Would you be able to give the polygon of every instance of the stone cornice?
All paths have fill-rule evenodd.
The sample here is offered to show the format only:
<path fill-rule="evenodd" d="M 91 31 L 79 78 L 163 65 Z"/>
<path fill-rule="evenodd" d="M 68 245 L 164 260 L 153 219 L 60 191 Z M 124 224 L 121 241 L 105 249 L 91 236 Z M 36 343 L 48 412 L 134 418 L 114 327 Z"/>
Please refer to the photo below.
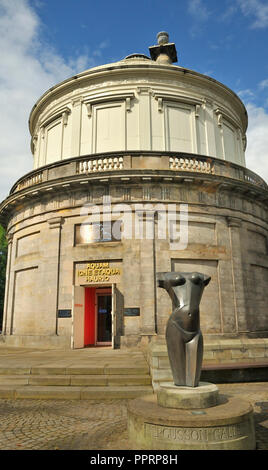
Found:
<path fill-rule="evenodd" d="M 4 225 L 7 225 L 9 218 L 19 207 L 20 211 L 24 206 L 25 209 L 36 200 L 49 202 L 54 197 L 64 194 L 68 191 L 69 196 L 78 191 L 90 191 L 97 186 L 122 185 L 130 187 L 131 185 L 150 186 L 155 184 L 158 186 L 161 184 L 165 186 L 175 184 L 187 191 L 190 189 L 204 193 L 218 193 L 217 199 L 223 194 L 230 198 L 237 197 L 250 200 L 253 203 L 264 203 L 268 207 L 268 191 L 264 192 L 259 190 L 254 191 L 247 189 L 247 183 L 239 183 L 232 181 L 228 181 L 227 178 L 216 178 L 209 175 L 200 175 L 192 176 L 188 174 L 184 176 L 179 175 L 173 176 L 171 171 L 167 172 L 161 171 L 147 171 L 142 174 L 138 171 L 130 173 L 129 171 L 123 172 L 117 172 L 117 174 L 106 174 L 101 177 L 99 175 L 86 178 L 72 179 L 68 178 L 50 184 L 44 183 L 37 188 L 29 188 L 22 192 L 11 195 L 0 205 L 0 217 Z M 188 200 L 189 203 L 207 205 L 205 200 L 197 202 Z M 229 205 L 221 202 L 220 206 L 229 208 Z M 168 195 L 165 200 L 171 201 Z M 229 219 L 231 224 L 233 219 Z"/>
<path fill-rule="evenodd" d="M 223 200 L 228 193 L 233 201 L 235 196 L 268 206 L 268 186 L 258 175 L 238 165 L 218 159 L 192 154 L 181 154 L 173 152 L 132 152 L 117 152 L 106 154 L 98 154 L 74 158 L 51 164 L 29 173 L 19 180 L 12 188 L 10 194 L 0 205 L 0 217 L 3 225 L 7 225 L 10 215 L 15 213 L 19 209 L 26 207 L 39 200 L 52 200 L 60 194 L 70 195 L 78 191 L 90 190 L 96 186 L 120 185 L 129 188 L 134 184 L 144 187 L 161 184 L 167 187 L 175 185 L 200 192 L 200 203 L 205 203 L 202 199 L 204 193 L 217 193 L 219 199 Z"/>

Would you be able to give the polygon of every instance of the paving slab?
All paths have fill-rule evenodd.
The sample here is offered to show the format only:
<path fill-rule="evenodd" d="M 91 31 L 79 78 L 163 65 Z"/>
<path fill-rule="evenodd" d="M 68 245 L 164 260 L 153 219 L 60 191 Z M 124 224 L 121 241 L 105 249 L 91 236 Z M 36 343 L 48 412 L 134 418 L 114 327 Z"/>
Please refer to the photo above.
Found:
<path fill-rule="evenodd" d="M 152 388 L 148 386 L 140 387 L 134 386 L 118 387 L 112 386 L 110 387 L 89 387 L 81 389 L 81 399 L 100 399 L 98 400 L 107 399 L 118 399 L 120 398 L 125 399 L 129 399 L 134 398 L 141 395 L 152 394 Z"/>
<path fill-rule="evenodd" d="M 106 386 L 108 385 L 108 381 L 106 376 L 102 375 L 91 375 L 87 376 L 83 375 L 78 375 L 74 376 L 70 376 L 70 384 L 73 386 Z"/>
<path fill-rule="evenodd" d="M 104 373 L 104 366 L 102 367 L 96 367 L 92 366 L 92 367 L 87 366 L 81 367 L 82 366 L 77 367 L 73 366 L 72 367 L 68 367 L 66 368 L 66 372 L 67 374 L 76 375 L 103 375 Z"/>
<path fill-rule="evenodd" d="M 62 375 L 58 375 L 50 376 L 41 374 L 39 375 L 33 375 L 29 376 L 28 380 L 28 384 L 31 385 L 55 386 L 59 385 L 60 386 L 69 386 L 71 382 L 71 380 L 70 376 Z"/>
<path fill-rule="evenodd" d="M 78 387 L 52 386 L 54 387 L 38 386 L 27 386 L 20 388 L 16 388 L 15 395 L 15 399 L 45 399 L 80 400 L 80 390 Z"/>
<path fill-rule="evenodd" d="M 76 350 L 70 350 L 66 351 L 58 350 L 51 350 L 37 349 L 35 350 L 23 348 L 9 348 L 2 346 L 0 348 L 0 370 L 14 367 L 23 369 L 28 368 L 53 368 L 53 367 L 66 369 L 70 367 L 87 367 L 89 368 L 94 367 L 99 368 L 108 367 L 126 367 L 141 366 L 148 368 L 144 355 L 141 351 L 133 350 L 129 351 L 115 350 L 108 348 L 87 348 Z"/>

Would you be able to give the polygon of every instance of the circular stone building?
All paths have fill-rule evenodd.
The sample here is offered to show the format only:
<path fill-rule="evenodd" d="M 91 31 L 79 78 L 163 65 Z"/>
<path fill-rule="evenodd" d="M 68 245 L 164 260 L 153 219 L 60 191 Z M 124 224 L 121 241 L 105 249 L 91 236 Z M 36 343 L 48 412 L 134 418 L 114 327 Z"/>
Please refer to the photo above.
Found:
<path fill-rule="evenodd" d="M 133 54 L 118 62 L 89 69 L 52 87 L 34 105 L 29 120 L 34 170 L 20 178 L 0 206 L 1 222 L 6 228 L 9 243 L 2 338 L 7 345 L 53 348 L 82 348 L 88 346 L 110 345 L 115 348 L 142 345 L 163 339 L 167 320 L 172 308 L 168 293 L 156 287 L 156 273 L 165 271 L 200 272 L 212 277 L 203 295 L 200 308 L 201 326 L 205 341 L 238 340 L 244 344 L 267 338 L 268 324 L 267 306 L 268 266 L 268 187 L 263 179 L 245 167 L 247 112 L 242 102 L 234 92 L 214 79 L 174 64 L 178 60 L 175 45 L 169 42 L 167 34 L 160 34 L 156 45 L 149 48 L 150 57 L 140 54 Z M 176 213 L 177 219 L 167 216 Z"/>

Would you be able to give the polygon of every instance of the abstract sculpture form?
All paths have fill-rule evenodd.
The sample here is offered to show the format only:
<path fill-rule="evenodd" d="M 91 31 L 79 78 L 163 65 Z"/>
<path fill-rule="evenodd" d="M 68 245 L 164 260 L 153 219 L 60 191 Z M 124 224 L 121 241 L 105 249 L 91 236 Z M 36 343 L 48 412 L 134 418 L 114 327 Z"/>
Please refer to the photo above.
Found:
<path fill-rule="evenodd" d="M 167 323 L 166 332 L 166 339 L 169 359 L 174 382 L 175 385 L 182 386 L 197 387 L 199 383 L 203 354 L 203 338 L 200 329 L 200 323 L 199 306 L 204 288 L 210 283 L 211 277 L 196 272 L 192 273 L 167 272 L 163 273 L 157 273 L 157 285 L 166 290 L 171 298 L 173 306 L 173 311 Z"/>

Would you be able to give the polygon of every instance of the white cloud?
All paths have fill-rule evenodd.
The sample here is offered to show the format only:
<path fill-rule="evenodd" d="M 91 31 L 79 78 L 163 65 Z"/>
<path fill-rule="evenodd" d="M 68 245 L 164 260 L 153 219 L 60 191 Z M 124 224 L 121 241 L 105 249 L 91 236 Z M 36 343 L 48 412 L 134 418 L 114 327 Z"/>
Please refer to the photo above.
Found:
<path fill-rule="evenodd" d="M 50 46 L 41 41 L 40 33 L 42 26 L 40 19 L 30 4 L 29 0 L 0 0 L 0 48 L 1 52 L 0 71 L 0 119 L 1 139 L 0 152 L 1 174 L 0 201 L 6 197 L 13 183 L 25 173 L 32 170 L 33 164 L 30 148 L 30 135 L 28 129 L 28 118 L 32 107 L 41 94 L 56 83 L 85 69 L 97 63 L 88 53 L 77 55 L 67 61 Z"/>
<path fill-rule="evenodd" d="M 235 4 L 231 4 L 233 5 L 228 6 L 226 10 L 219 16 L 219 21 L 226 21 L 233 17 L 233 16 L 237 11 L 237 5 Z"/>
<path fill-rule="evenodd" d="M 261 0 L 237 0 L 239 7 L 240 5 L 241 12 L 245 15 L 243 16 L 253 17 L 253 21 L 250 27 L 254 29 L 264 28 L 268 26 L 268 5 L 266 1 L 265 3 Z"/>
<path fill-rule="evenodd" d="M 245 90 L 241 90 L 237 91 L 238 96 L 242 99 L 248 99 L 253 98 L 255 97 L 255 93 L 250 89 L 243 89 Z"/>
<path fill-rule="evenodd" d="M 252 103 L 248 103 L 247 106 L 249 121 L 249 125 L 247 133 L 247 139 L 248 143 L 246 153 L 246 163 L 248 168 L 255 172 L 268 182 L 268 131 L 267 133 L 268 125 L 268 114 L 263 107 L 258 107 Z"/>
<path fill-rule="evenodd" d="M 262 90 L 268 87 L 268 79 L 265 79 L 261 81 L 258 86 L 260 86 L 258 87 Z"/>
<path fill-rule="evenodd" d="M 251 21 L 250 28 L 255 29 L 260 29 L 268 27 L 268 7 L 267 0 L 227 0 L 232 3 L 227 7 L 223 13 L 219 15 L 218 20 L 223 22 L 229 21 L 234 18 L 238 11 L 240 12 Z"/>
<path fill-rule="evenodd" d="M 201 21 L 205 21 L 209 18 L 210 14 L 209 10 L 207 8 L 203 2 L 203 0 L 189 0 L 188 5 L 188 11 L 196 20 Z"/>
<path fill-rule="evenodd" d="M 194 38 L 198 36 L 200 36 L 202 30 L 201 25 L 204 25 L 205 23 L 209 18 L 211 14 L 211 13 L 207 8 L 204 2 L 204 0 L 188 0 L 188 12 L 191 16 L 193 21 L 189 31 L 192 38 Z"/>

